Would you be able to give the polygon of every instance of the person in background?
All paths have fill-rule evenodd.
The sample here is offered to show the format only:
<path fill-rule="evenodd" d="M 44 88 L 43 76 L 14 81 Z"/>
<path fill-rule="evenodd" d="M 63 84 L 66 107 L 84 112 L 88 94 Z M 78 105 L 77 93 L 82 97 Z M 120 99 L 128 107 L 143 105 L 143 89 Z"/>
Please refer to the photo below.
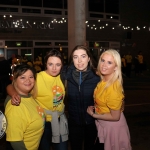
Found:
<path fill-rule="evenodd" d="M 68 148 L 68 126 L 67 119 L 66 119 L 64 111 L 65 107 L 64 103 L 65 91 L 64 86 L 61 80 L 60 76 L 60 72 L 63 64 L 63 60 L 60 52 L 54 49 L 54 50 L 49 51 L 45 57 L 45 70 L 40 72 L 41 73 L 37 73 L 37 78 L 36 82 L 37 88 L 37 94 L 36 99 L 39 104 L 43 108 L 46 115 L 46 120 L 44 132 L 41 141 L 39 149 L 42 150 L 50 150 L 52 143 L 55 150 L 67 150 Z M 16 105 L 19 105 L 20 101 L 20 97 L 18 94 L 11 85 L 8 85 L 7 90 L 8 94 L 12 97 L 12 103 Z"/>
<path fill-rule="evenodd" d="M 127 52 L 129 53 L 125 56 L 126 62 L 126 76 L 130 78 L 131 76 L 132 62 L 132 56 L 130 52 Z"/>
<path fill-rule="evenodd" d="M 35 59 L 35 61 L 33 61 L 33 64 L 36 71 L 38 74 L 41 70 L 42 72 L 42 65 L 43 67 L 42 60 L 41 62 L 37 56 Z"/>
<path fill-rule="evenodd" d="M 33 67 L 33 63 L 32 62 L 34 61 L 28 60 L 27 63 L 29 66 Z"/>
<path fill-rule="evenodd" d="M 135 76 L 138 76 L 139 74 L 139 65 L 138 56 L 137 54 L 134 58 L 134 68 Z"/>
<path fill-rule="evenodd" d="M 22 64 L 27 64 L 28 60 L 26 56 L 24 55 L 22 58 Z"/>
<path fill-rule="evenodd" d="M 5 113 L 7 121 L 6 137 L 6 141 L 8 141 L 12 144 L 10 148 L 7 144 L 6 149 L 6 150 L 10 150 L 12 146 L 13 150 L 28 150 L 26 149 L 38 150 L 38 149 L 40 142 L 44 129 L 45 118 L 44 115 L 44 110 L 39 105 L 34 98 L 35 98 L 36 92 L 35 84 L 36 74 L 35 70 L 31 67 L 27 65 L 19 65 L 14 68 L 13 75 L 13 79 L 12 84 L 16 91 L 17 91 L 21 98 L 21 105 L 17 106 L 12 105 L 10 99 L 12 98 L 8 95 L 5 101 Z"/>
<path fill-rule="evenodd" d="M 17 59 L 16 54 L 12 54 L 12 57 L 8 60 L 11 66 L 12 65 L 17 64 Z"/>
<path fill-rule="evenodd" d="M 64 80 L 67 86 L 66 87 L 67 98 L 66 103 L 68 106 L 68 114 L 69 134 L 69 138 L 71 146 L 71 150 L 83 150 L 83 146 L 84 146 L 84 150 L 92 150 L 94 147 L 95 140 L 97 135 L 97 132 L 95 124 L 95 119 L 89 115 L 86 111 L 88 106 L 92 105 L 94 104 L 93 95 L 94 90 L 97 84 L 100 80 L 99 76 L 97 76 L 91 54 L 89 50 L 86 46 L 80 45 L 78 45 L 74 47 L 70 56 L 70 62 L 69 66 L 65 68 L 62 72 L 62 80 Z"/>
<path fill-rule="evenodd" d="M 143 56 L 141 51 L 140 50 L 137 57 L 138 59 L 139 65 L 138 69 L 139 67 L 139 74 L 142 75 L 143 75 L 144 66 L 143 61 Z"/>
<path fill-rule="evenodd" d="M 96 119 L 96 126 L 97 126 L 99 142 L 104 144 L 104 149 L 107 150 L 113 150 L 111 149 L 118 150 L 124 149 L 127 150 L 131 150 L 130 137 L 130 135 L 126 120 L 123 113 L 124 107 L 124 92 L 122 84 L 121 61 L 121 59 L 119 53 L 115 50 L 109 49 L 102 53 L 99 60 L 97 69 L 101 78 L 101 80 L 98 84 L 94 91 L 94 99 L 95 105 L 93 106 L 89 106 L 87 110 L 88 114 L 92 116 L 92 117 Z"/>
<path fill-rule="evenodd" d="M 43 64 L 43 56 L 41 52 L 38 56 L 40 62 L 41 61 Z"/>
<path fill-rule="evenodd" d="M 11 81 L 9 77 L 9 76 L 12 72 L 8 61 L 6 60 L 4 56 L 0 56 L 0 91 L 1 95 L 0 98 L 5 99 L 7 95 L 6 88 L 7 85 L 11 83 Z"/>
<path fill-rule="evenodd" d="M 121 60 L 121 69 L 124 76 L 126 76 L 126 62 L 125 55 L 122 55 Z"/>

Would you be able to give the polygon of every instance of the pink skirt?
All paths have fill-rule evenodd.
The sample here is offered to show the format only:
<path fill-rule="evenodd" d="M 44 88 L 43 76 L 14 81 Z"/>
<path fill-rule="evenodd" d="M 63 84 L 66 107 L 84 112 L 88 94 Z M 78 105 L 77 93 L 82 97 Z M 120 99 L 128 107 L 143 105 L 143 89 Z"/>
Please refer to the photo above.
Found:
<path fill-rule="evenodd" d="M 132 148 L 131 149 L 130 139 L 130 135 L 129 130 L 127 125 L 126 120 L 123 113 L 121 113 L 120 120 L 118 121 L 108 121 L 100 120 L 96 120 L 96 126 L 97 126 L 99 142 L 102 143 L 104 143 L 104 149 L 107 150 L 131 150 Z"/>

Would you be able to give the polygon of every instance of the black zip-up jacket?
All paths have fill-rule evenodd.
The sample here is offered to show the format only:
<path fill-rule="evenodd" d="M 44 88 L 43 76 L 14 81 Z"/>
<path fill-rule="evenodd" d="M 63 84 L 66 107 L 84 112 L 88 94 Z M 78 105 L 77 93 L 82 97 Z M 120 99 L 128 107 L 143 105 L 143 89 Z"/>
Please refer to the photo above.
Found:
<path fill-rule="evenodd" d="M 89 70 L 88 74 L 85 78 L 80 85 L 73 79 L 72 73 L 75 69 L 74 65 L 70 65 L 65 74 L 65 80 L 67 80 L 67 97 L 69 120 L 70 120 L 80 125 L 93 123 L 94 121 L 93 117 L 90 116 L 87 112 L 87 108 L 88 106 L 92 106 L 94 105 L 94 101 L 93 96 L 94 90 L 97 84 L 100 80 L 100 77 L 96 75 L 93 71 L 88 68 Z M 63 79 L 64 81 L 64 78 Z"/>

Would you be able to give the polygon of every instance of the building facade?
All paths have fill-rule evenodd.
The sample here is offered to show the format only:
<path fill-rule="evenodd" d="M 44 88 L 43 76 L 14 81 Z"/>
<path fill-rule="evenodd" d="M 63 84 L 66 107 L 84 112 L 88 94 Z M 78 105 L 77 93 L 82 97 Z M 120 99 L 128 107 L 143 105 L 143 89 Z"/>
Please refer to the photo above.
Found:
<path fill-rule="evenodd" d="M 4 55 L 8 60 L 12 54 L 21 55 L 21 56 L 26 55 L 29 59 L 33 60 L 40 53 L 44 54 L 51 49 L 56 49 L 60 50 L 63 54 L 67 63 L 68 59 L 68 25 L 67 21 L 68 17 L 68 10 L 67 0 L 34 0 L 30 1 L 24 0 L 1 0 L 0 3 L 0 55 Z M 149 32 L 147 32 L 148 29 L 143 30 L 144 28 L 144 24 L 141 24 L 142 27 L 137 27 L 134 22 L 128 21 L 128 17 L 124 19 L 120 17 L 123 16 L 122 8 L 124 7 L 124 2 L 117 0 L 86 0 L 86 23 L 86 44 L 90 49 L 95 59 L 97 60 L 101 52 L 106 49 L 111 48 L 115 49 L 124 54 L 130 51 L 135 55 L 142 48 L 144 43 L 147 50 L 150 46 L 147 40 L 143 41 L 143 38 L 149 37 Z"/>

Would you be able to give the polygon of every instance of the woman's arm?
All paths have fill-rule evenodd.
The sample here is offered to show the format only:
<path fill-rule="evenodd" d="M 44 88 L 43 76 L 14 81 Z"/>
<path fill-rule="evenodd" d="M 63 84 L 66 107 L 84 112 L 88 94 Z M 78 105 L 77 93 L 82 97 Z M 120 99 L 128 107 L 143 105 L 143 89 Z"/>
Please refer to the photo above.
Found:
<path fill-rule="evenodd" d="M 96 114 L 93 112 L 94 108 L 94 106 L 89 106 L 87 109 L 87 113 L 93 117 L 93 118 L 107 121 L 118 121 L 120 118 L 121 111 L 119 110 L 114 110 L 110 109 L 110 113 L 100 114 Z"/>
<path fill-rule="evenodd" d="M 10 95 L 12 97 L 11 102 L 13 105 L 19 105 L 21 101 L 20 95 L 19 95 L 15 89 L 12 84 L 9 84 L 6 89 L 9 96 Z"/>

